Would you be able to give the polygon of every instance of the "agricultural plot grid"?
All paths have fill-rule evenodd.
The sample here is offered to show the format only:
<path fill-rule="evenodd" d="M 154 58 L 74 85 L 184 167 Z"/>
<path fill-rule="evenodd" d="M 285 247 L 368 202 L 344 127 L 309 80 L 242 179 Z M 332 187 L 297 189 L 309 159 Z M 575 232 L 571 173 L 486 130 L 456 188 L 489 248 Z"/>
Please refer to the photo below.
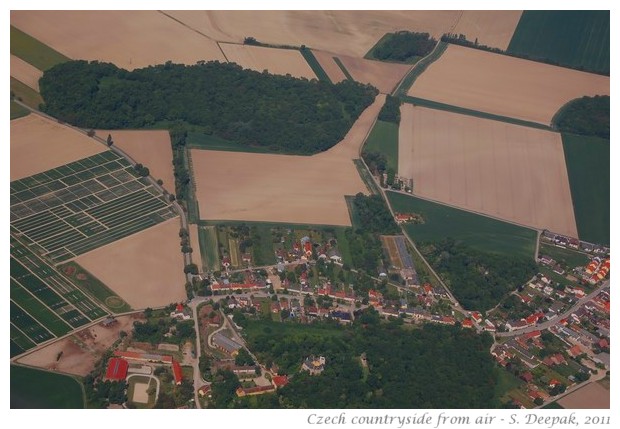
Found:
<path fill-rule="evenodd" d="M 107 151 L 63 166 L 12 182 L 10 199 L 11 233 L 19 235 L 27 244 L 37 246 L 48 259 L 57 264 L 79 255 L 157 224 L 177 215 L 172 208 L 146 178 L 139 177 L 130 164 L 117 154 Z"/>

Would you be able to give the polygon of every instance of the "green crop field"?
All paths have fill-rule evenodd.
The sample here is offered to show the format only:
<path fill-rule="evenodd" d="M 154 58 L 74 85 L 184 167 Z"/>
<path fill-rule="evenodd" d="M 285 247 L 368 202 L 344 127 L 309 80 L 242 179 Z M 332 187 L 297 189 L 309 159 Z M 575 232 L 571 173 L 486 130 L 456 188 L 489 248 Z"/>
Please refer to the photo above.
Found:
<path fill-rule="evenodd" d="M 10 408 L 15 409 L 73 409 L 84 408 L 83 391 L 80 383 L 72 377 L 40 370 L 11 365 L 10 370 Z"/>
<path fill-rule="evenodd" d="M 318 61 L 310 49 L 304 48 L 299 50 L 300 52 L 311 68 L 319 80 L 325 82 L 332 83 L 331 80 Z"/>
<path fill-rule="evenodd" d="M 15 101 L 11 100 L 10 107 L 10 118 L 11 120 L 26 116 L 31 112 L 27 109 L 16 103 Z"/>
<path fill-rule="evenodd" d="M 16 99 L 23 102 L 23 103 L 32 108 L 38 110 L 41 103 L 43 103 L 43 100 L 39 93 L 15 78 L 11 77 L 10 80 L 10 90 Z M 25 109 L 19 105 L 20 109 Z"/>
<path fill-rule="evenodd" d="M 548 11 L 541 10 L 537 11 L 524 11 L 506 52 L 521 55 L 525 55 L 529 58 L 557 64 L 606 74 L 610 73 L 610 14 L 608 10 L 591 11 L 578 11 L 558 10 Z"/>
<path fill-rule="evenodd" d="M 219 260 L 218 240 L 216 228 L 215 226 L 198 226 L 199 247 L 203 266 L 202 268 L 205 272 L 210 270 L 214 271 L 219 270 L 220 265 Z"/>
<path fill-rule="evenodd" d="M 450 237 L 456 240 L 466 242 L 467 245 L 480 251 L 497 254 L 533 257 L 536 244 L 536 231 L 454 208 L 427 201 L 411 196 L 388 191 L 387 196 L 395 212 L 421 214 L 424 220 L 424 224 L 408 224 L 404 227 L 413 240 L 422 242 L 427 241 L 435 242 Z"/>
<path fill-rule="evenodd" d="M 267 225 L 256 225 L 251 228 L 256 228 L 255 233 L 251 235 L 254 237 L 252 248 L 253 265 L 259 266 L 276 264 L 276 258 L 274 252 L 273 242 L 272 238 L 271 227 Z"/>
<path fill-rule="evenodd" d="M 570 267 L 585 266 L 589 261 L 588 256 L 582 253 L 575 251 L 558 247 L 557 246 L 541 243 L 539 250 L 539 254 L 549 256 L 558 262 L 566 264 Z"/>
<path fill-rule="evenodd" d="M 394 171 L 398 171 L 398 140 L 399 126 L 394 123 L 377 120 L 366 141 L 363 148 L 364 151 L 372 152 L 374 151 L 382 153 L 386 156 L 387 164 L 388 168 L 392 168 Z"/>
<path fill-rule="evenodd" d="M 610 141 L 602 138 L 563 134 L 562 138 L 573 204 L 579 237 L 582 240 L 599 244 L 610 244 Z"/>
<path fill-rule="evenodd" d="M 67 57 L 13 26 L 10 26 L 10 53 L 22 59 L 42 71 L 47 70 L 57 64 L 71 60 Z"/>
<path fill-rule="evenodd" d="M 246 145 L 242 145 L 236 142 L 224 139 L 216 136 L 198 132 L 189 132 L 187 138 L 187 147 L 193 149 L 213 150 L 222 151 L 238 152 L 261 153 L 275 153 L 264 147 L 251 147 Z"/>

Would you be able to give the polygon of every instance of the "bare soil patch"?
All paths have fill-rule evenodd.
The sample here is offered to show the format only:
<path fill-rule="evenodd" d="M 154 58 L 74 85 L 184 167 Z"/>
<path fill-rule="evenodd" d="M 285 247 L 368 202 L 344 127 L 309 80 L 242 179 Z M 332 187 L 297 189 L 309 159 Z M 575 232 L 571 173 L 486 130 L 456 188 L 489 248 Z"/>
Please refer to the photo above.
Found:
<path fill-rule="evenodd" d="M 149 168 L 151 175 L 156 179 L 161 179 L 163 182 L 163 187 L 171 193 L 175 193 L 172 157 L 172 151 L 170 137 L 168 131 L 160 130 L 97 130 L 96 135 L 106 140 L 108 135 L 111 135 L 115 146 L 117 146 L 131 156 L 136 162 L 140 163 Z"/>
<path fill-rule="evenodd" d="M 10 181 L 16 180 L 72 162 L 107 150 L 104 145 L 98 144 L 87 136 L 60 124 L 37 115 L 32 114 L 25 117 L 10 121 L 10 131 L 11 135 L 10 142 Z"/>
<path fill-rule="evenodd" d="M 198 231 L 198 226 L 195 224 L 189 224 L 190 245 L 192 248 L 192 261 L 199 267 L 200 271 L 202 266 L 202 261 L 200 249 L 200 245 Z"/>
<path fill-rule="evenodd" d="M 245 37 L 251 36 L 264 43 L 301 46 L 302 44 L 314 49 L 329 51 L 352 56 L 363 57 L 366 53 L 385 33 L 400 30 L 428 32 L 436 38 L 453 28 L 460 16 L 460 11 L 317 11 L 244 11 L 240 10 L 234 11 L 219 10 L 217 11 L 165 11 L 170 15 L 211 38 L 218 41 L 242 43 Z"/>
<path fill-rule="evenodd" d="M 562 398 L 558 402 L 559 404 L 568 409 L 610 409 L 610 390 L 606 389 L 598 383 L 593 382 Z"/>
<path fill-rule="evenodd" d="M 337 225 L 351 225 L 344 196 L 367 191 L 351 159 L 359 158 L 359 149 L 372 126 L 386 98 L 380 94 L 373 104 L 366 109 L 341 142 L 327 151 L 310 157 L 197 150 L 192 150 L 191 155 L 201 218 L 213 220 L 237 220 L 283 222 Z"/>
<path fill-rule="evenodd" d="M 553 116 L 568 101 L 582 96 L 609 95 L 610 91 L 609 77 L 569 69 L 455 45 L 450 45 L 440 59 L 432 64 L 415 82 L 408 95 L 475 110 L 549 125 Z"/>
<path fill-rule="evenodd" d="M 75 261 L 98 278 L 134 308 L 158 307 L 185 300 L 186 296 L 184 287 L 183 260 L 179 245 L 180 241 L 178 234 L 180 226 L 178 216 L 152 227 L 79 256 Z"/>
<path fill-rule="evenodd" d="M 521 10 L 502 10 L 498 11 L 470 10 L 465 10 L 463 13 L 452 33 L 464 34 L 468 40 L 474 41 L 477 39 L 479 44 L 506 50 L 514 33 L 516 27 L 522 14 Z"/>
<path fill-rule="evenodd" d="M 70 58 L 106 61 L 128 70 L 171 61 L 175 63 L 193 64 L 200 60 L 225 60 L 216 43 L 157 11 L 115 11 L 111 10 L 69 11 L 23 11 L 11 11 L 11 24 Z"/>
<path fill-rule="evenodd" d="M 134 321 L 142 319 L 142 315 L 129 315 L 116 317 L 117 323 L 105 328 L 100 324 L 79 331 L 70 336 L 55 342 L 20 359 L 18 363 L 80 376 L 84 376 L 94 369 L 94 365 L 119 337 L 120 330 L 130 334 L 132 330 Z M 56 359 L 62 351 L 61 359 Z"/>
<path fill-rule="evenodd" d="M 38 82 L 43 73 L 32 65 L 13 55 L 10 55 L 10 75 L 21 82 L 38 92 L 39 90 L 39 84 Z"/>
<path fill-rule="evenodd" d="M 404 104 L 401 109 L 401 123 L 399 131 L 399 174 L 414 179 L 414 194 L 448 204 L 537 228 L 545 228 L 575 237 L 577 232 L 562 143 L 560 134 L 511 124 Z"/>
<path fill-rule="evenodd" d="M 347 70 L 355 80 L 361 83 L 367 83 L 373 85 L 382 93 L 386 94 L 392 92 L 395 87 L 410 69 L 412 65 L 382 62 L 353 57 L 351 56 L 340 55 L 339 58 Z"/>
<path fill-rule="evenodd" d="M 286 49 L 280 49 L 236 44 L 220 43 L 220 46 L 229 62 L 237 63 L 245 69 L 249 69 L 260 72 L 267 70 L 272 74 L 283 75 L 289 74 L 294 77 L 311 79 L 316 78 L 316 76 L 306 61 L 298 50 Z"/>
<path fill-rule="evenodd" d="M 134 388 L 132 401 L 140 403 L 148 403 L 149 397 L 147 392 L 149 385 L 149 383 L 136 382 L 134 385 Z"/>

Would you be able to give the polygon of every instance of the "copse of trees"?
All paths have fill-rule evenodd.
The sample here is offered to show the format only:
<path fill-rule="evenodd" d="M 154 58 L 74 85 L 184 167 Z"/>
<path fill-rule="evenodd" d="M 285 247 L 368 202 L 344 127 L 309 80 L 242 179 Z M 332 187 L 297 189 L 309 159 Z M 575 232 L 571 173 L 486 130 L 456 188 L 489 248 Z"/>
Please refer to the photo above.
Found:
<path fill-rule="evenodd" d="M 380 111 L 378 116 L 378 120 L 400 124 L 400 106 L 401 102 L 399 98 L 388 94 L 384 105 Z"/>
<path fill-rule="evenodd" d="M 128 71 L 108 63 L 80 61 L 71 61 L 56 66 L 45 72 L 40 82 L 41 94 L 44 99 L 43 111 L 74 125 L 86 128 L 121 129 L 132 128 L 169 128 L 174 124 L 185 124 L 193 129 L 244 145 L 269 148 L 274 151 L 304 154 L 311 154 L 327 150 L 341 140 L 364 109 L 371 104 L 378 92 L 374 87 L 346 80 L 336 84 L 245 70 L 233 63 L 203 62 L 190 66 L 170 63 Z"/>
<path fill-rule="evenodd" d="M 353 200 L 353 206 L 355 211 L 356 225 L 357 229 L 365 232 L 387 234 L 394 234 L 400 231 L 395 222 L 383 199 L 378 195 L 367 196 L 362 193 L 358 193 Z"/>
<path fill-rule="evenodd" d="M 417 57 L 423 57 L 429 54 L 434 48 L 437 42 L 434 38 L 430 37 L 429 33 L 424 33 L 404 31 L 387 34 L 377 46 L 371 51 L 371 56 L 380 60 L 400 62 L 407 62 Z"/>
<path fill-rule="evenodd" d="M 563 106 L 553 119 L 553 126 L 560 131 L 582 135 L 594 136 L 609 139 L 610 135 L 610 96 L 593 96 L 595 97 L 584 96 L 584 97 L 573 100 Z"/>

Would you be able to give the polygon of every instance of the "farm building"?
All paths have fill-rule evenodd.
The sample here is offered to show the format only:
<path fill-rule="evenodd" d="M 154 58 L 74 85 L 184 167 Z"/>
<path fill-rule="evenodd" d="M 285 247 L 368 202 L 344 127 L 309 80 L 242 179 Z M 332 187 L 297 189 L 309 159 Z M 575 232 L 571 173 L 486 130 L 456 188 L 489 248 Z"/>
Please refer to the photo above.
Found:
<path fill-rule="evenodd" d="M 226 353 L 230 355 L 235 356 L 242 347 L 242 345 L 218 332 L 213 337 L 213 343 L 215 347 Z"/>
<path fill-rule="evenodd" d="M 182 381 L 182 370 L 180 365 L 177 361 L 173 360 L 172 362 L 172 366 L 175 383 L 176 385 L 180 385 Z"/>
<path fill-rule="evenodd" d="M 129 364 L 126 360 L 119 358 L 114 357 L 109 360 L 105 376 L 106 380 L 117 381 L 124 380 L 127 375 Z"/>

